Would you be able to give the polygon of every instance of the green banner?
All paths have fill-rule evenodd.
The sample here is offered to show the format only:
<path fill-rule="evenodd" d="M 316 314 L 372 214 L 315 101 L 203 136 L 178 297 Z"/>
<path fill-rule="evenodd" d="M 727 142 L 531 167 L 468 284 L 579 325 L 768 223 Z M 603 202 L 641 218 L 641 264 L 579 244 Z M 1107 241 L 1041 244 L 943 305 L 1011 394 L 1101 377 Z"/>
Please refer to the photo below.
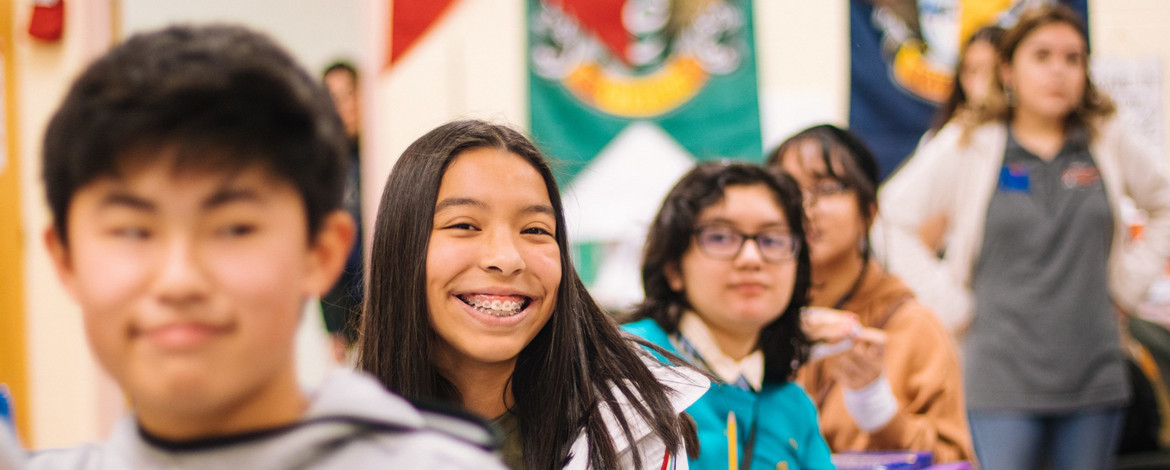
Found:
<path fill-rule="evenodd" d="M 704 1 L 630 0 L 611 2 L 592 0 L 569 1 L 529 0 L 529 50 L 531 129 L 534 137 L 561 164 L 562 185 L 571 182 L 627 125 L 638 120 L 654 123 L 679 143 L 694 158 L 701 160 L 728 158 L 761 160 L 762 150 L 751 1 Z M 624 29 L 628 40 L 623 52 L 599 37 L 618 28 Z M 622 14 L 607 17 L 582 10 L 604 9 L 606 3 L 616 3 Z"/>
<path fill-rule="evenodd" d="M 528 57 L 532 135 L 552 159 L 564 195 L 577 266 L 582 277 L 602 304 L 619 309 L 640 298 L 638 263 L 645 230 L 669 188 L 698 161 L 726 159 L 762 160 L 762 143 L 751 0 L 528 0 Z"/>

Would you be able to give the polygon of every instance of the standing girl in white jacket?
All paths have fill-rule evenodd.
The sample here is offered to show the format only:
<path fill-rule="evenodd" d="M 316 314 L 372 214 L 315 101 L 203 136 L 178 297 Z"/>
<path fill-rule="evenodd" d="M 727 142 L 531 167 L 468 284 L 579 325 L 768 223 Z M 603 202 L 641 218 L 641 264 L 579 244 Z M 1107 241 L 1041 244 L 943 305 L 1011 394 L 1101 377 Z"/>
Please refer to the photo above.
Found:
<path fill-rule="evenodd" d="M 965 388 L 976 453 L 985 469 L 1041 468 L 1080 469 L 1110 468 L 1120 429 L 1122 410 L 1130 395 L 1119 342 L 1117 308 L 1130 311 L 1159 272 L 1170 252 L 1170 185 L 1164 161 L 1150 154 L 1111 119 L 1115 106 L 1094 87 L 1088 76 L 1088 41 L 1082 21 L 1065 6 L 1048 6 L 1025 13 L 1000 42 L 999 88 L 969 114 L 944 128 L 880 193 L 888 229 L 876 228 L 876 234 L 890 236 L 888 259 L 891 270 L 911 283 L 955 331 L 964 332 L 963 351 Z M 913 235 L 921 222 L 942 213 L 951 223 L 951 239 L 944 259 L 937 262 Z M 1130 243 L 1118 206 L 1127 196 L 1150 215 L 1144 244 Z"/>

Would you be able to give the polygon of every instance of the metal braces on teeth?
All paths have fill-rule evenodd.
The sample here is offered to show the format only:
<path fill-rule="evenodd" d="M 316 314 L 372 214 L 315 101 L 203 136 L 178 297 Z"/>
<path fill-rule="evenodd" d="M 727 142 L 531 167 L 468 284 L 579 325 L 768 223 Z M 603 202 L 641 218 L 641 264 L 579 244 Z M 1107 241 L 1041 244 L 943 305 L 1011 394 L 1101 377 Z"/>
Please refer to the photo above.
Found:
<path fill-rule="evenodd" d="M 481 301 L 467 298 L 463 296 L 459 296 L 460 300 L 476 309 L 477 311 L 491 316 L 500 317 L 512 316 L 521 312 L 529 301 L 528 299 L 517 301 L 502 301 L 498 300 L 486 301 Z"/>

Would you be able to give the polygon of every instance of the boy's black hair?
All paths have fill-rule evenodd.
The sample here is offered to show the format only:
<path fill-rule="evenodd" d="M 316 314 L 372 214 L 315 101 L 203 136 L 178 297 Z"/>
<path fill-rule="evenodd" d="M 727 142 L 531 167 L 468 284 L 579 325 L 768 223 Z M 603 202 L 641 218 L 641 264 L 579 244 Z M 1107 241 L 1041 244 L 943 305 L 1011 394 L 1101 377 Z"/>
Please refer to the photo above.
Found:
<path fill-rule="evenodd" d="M 78 78 L 50 122 L 44 138 L 42 175 L 56 230 L 67 244 L 66 222 L 71 198 L 82 188 L 99 178 L 119 175 L 138 166 L 173 158 L 173 171 L 208 170 L 232 173 L 258 166 L 294 186 L 304 200 L 309 238 L 313 238 L 326 214 L 340 207 L 346 167 L 344 130 L 327 93 L 288 53 L 266 36 L 239 26 L 214 25 L 206 26 L 174 26 L 156 31 L 135 35 L 89 66 Z"/>

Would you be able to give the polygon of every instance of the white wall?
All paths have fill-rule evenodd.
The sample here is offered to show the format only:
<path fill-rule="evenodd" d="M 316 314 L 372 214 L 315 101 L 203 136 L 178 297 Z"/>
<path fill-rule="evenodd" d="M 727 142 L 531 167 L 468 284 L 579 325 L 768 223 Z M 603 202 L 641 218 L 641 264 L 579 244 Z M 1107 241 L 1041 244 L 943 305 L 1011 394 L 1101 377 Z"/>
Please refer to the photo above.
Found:
<path fill-rule="evenodd" d="M 310 72 L 318 73 L 331 62 L 339 58 L 356 61 L 361 51 L 362 33 L 361 8 L 362 0 L 121 0 L 122 28 L 126 35 L 139 31 L 159 28 L 172 23 L 193 22 L 229 22 L 242 23 L 266 32 L 290 50 Z"/>
<path fill-rule="evenodd" d="M 1095 58 L 1152 59 L 1160 62 L 1162 78 L 1161 102 L 1164 107 L 1170 104 L 1170 71 L 1166 70 L 1170 62 L 1170 43 L 1166 36 L 1166 29 L 1170 22 L 1170 3 L 1163 0 L 1119 0 L 1101 1 L 1090 1 L 1090 31 L 1093 48 L 1091 52 Z M 1163 110 L 1162 149 L 1170 149 L 1170 114 Z"/>
<path fill-rule="evenodd" d="M 32 419 L 32 446 L 49 447 L 73 444 L 99 435 L 113 415 L 121 410 L 115 387 L 94 366 L 84 340 L 78 310 L 58 284 L 41 241 L 41 234 L 49 219 L 39 175 L 40 170 L 38 158 L 44 125 L 62 97 L 72 77 L 108 44 L 110 35 L 108 17 L 100 2 L 74 2 L 66 9 L 65 36 L 59 43 L 48 44 L 34 41 L 21 31 L 27 24 L 31 8 L 24 2 L 14 2 L 16 38 L 14 46 L 17 64 L 15 78 L 18 89 L 19 129 L 17 135 L 21 165 L 21 195 L 24 233 L 26 320 L 29 370 L 30 415 L 16 419 Z"/>
<path fill-rule="evenodd" d="M 481 118 L 527 128 L 527 77 L 524 49 L 526 31 L 524 21 L 525 2 L 518 0 L 506 2 L 495 0 L 460 0 L 454 4 L 439 23 L 388 70 L 381 71 L 370 86 L 377 91 L 363 139 L 365 207 L 376 208 L 381 190 L 396 158 L 413 140 L 440 124 L 456 118 Z M 371 65 L 380 66 L 378 54 Z"/>
<path fill-rule="evenodd" d="M 761 122 L 765 151 L 778 145 L 786 137 L 812 124 L 830 122 L 845 125 L 848 115 L 849 77 L 849 10 L 847 1 L 755 0 L 755 12 L 761 104 Z"/>

